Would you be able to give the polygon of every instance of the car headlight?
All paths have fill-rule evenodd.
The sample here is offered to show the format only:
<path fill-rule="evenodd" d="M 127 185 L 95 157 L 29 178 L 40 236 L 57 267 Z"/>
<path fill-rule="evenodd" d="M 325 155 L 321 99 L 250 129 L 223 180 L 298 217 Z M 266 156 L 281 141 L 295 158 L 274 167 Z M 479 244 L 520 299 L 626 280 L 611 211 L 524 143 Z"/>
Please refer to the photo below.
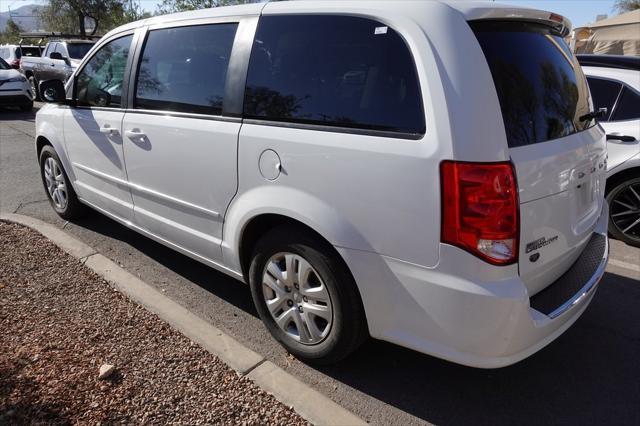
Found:
<path fill-rule="evenodd" d="M 6 82 L 25 82 L 28 80 L 23 76 L 16 76 L 18 77 L 14 77 L 7 80 L 4 81 Z"/>

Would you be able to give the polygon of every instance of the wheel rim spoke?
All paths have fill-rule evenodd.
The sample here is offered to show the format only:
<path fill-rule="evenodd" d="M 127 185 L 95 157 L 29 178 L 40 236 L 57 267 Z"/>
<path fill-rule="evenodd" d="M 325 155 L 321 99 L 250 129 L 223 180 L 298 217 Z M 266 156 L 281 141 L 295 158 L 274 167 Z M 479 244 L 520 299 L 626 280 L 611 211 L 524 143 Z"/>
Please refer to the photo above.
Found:
<path fill-rule="evenodd" d="M 627 237 L 636 240 L 640 240 L 640 184 L 627 185 L 628 186 L 617 193 L 611 204 L 611 218 L 616 228 Z"/>
<path fill-rule="evenodd" d="M 332 326 L 333 315 L 331 299 L 326 286 L 311 264 L 301 256 L 293 253 L 286 252 L 277 254 L 271 257 L 264 268 L 262 282 L 263 294 L 266 306 L 277 326 L 291 338 L 300 343 L 311 345 L 319 343 L 326 338 Z"/>

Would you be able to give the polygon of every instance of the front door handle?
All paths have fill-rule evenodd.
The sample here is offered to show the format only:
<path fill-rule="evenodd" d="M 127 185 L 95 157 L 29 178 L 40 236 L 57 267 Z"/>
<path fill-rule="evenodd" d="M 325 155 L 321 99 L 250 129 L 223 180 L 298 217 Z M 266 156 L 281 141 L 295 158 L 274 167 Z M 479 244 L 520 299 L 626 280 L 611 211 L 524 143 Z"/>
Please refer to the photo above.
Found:
<path fill-rule="evenodd" d="M 116 135 L 118 132 L 119 131 L 115 128 L 114 128 L 107 124 L 104 125 L 99 128 L 100 133 L 106 134 L 109 135 Z"/>
<path fill-rule="evenodd" d="M 606 139 L 609 140 L 617 140 L 623 142 L 634 142 L 637 140 L 632 136 L 625 135 L 615 132 L 617 133 L 613 133 L 607 134 Z"/>
<path fill-rule="evenodd" d="M 125 131 L 125 136 L 126 136 L 131 139 L 138 138 L 143 138 L 146 136 L 145 133 L 138 129 L 131 129 L 133 130 L 129 130 Z"/>

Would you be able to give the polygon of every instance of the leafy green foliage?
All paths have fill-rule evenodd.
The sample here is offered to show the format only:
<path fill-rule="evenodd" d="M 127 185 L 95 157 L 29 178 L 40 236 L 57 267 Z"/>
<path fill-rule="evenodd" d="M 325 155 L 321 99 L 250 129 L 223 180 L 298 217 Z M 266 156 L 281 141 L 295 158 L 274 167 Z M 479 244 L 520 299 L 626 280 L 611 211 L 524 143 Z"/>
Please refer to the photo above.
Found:
<path fill-rule="evenodd" d="M 217 7 L 222 6 L 242 4 L 259 2 L 256 0 L 163 0 L 161 4 L 158 7 L 157 14 L 162 14 L 186 11 Z"/>
<path fill-rule="evenodd" d="M 615 4 L 614 5 L 614 9 L 618 11 L 619 13 L 623 13 L 632 11 L 640 9 L 640 0 L 616 0 Z"/>
<path fill-rule="evenodd" d="M 90 34 L 103 34 L 120 25 L 150 16 L 150 13 L 143 12 L 138 2 L 131 0 L 49 0 L 48 4 L 40 10 L 39 17 L 43 27 L 50 31 L 83 35 Z"/>
<path fill-rule="evenodd" d="M 9 19 L 4 32 L 0 32 L 0 44 L 6 44 L 4 43 L 12 44 L 16 43 L 20 40 L 20 35 L 19 35 L 22 30 L 12 19 Z"/>

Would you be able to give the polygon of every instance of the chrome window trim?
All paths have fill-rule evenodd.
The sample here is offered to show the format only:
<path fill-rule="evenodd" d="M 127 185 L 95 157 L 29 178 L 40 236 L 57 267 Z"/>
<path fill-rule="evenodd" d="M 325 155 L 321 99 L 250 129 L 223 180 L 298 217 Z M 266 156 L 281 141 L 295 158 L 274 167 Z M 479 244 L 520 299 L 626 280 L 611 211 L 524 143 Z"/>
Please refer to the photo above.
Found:
<path fill-rule="evenodd" d="M 129 114 L 141 114 L 172 117 L 198 119 L 215 121 L 240 123 L 243 120 L 239 117 L 235 117 L 220 115 L 211 115 L 194 113 L 190 113 L 166 110 L 156 110 L 140 109 L 128 108 L 123 111 Z"/>
<path fill-rule="evenodd" d="M 249 124 L 276 127 L 290 128 L 295 129 L 321 131 L 325 132 L 349 134 L 370 136 L 394 139 L 400 139 L 418 141 L 423 139 L 426 135 L 421 133 L 417 134 L 411 133 L 379 130 L 353 127 L 343 127 L 320 124 L 313 124 L 294 122 L 248 118 L 244 118 L 242 121 L 243 124 Z"/>

